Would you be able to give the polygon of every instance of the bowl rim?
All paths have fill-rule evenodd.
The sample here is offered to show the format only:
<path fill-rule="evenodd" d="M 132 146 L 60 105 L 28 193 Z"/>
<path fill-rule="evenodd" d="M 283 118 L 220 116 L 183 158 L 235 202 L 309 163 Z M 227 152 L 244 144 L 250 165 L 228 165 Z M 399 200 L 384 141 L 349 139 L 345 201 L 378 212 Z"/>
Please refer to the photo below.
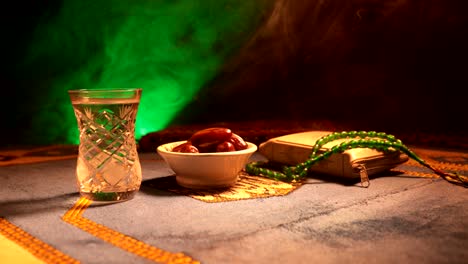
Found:
<path fill-rule="evenodd" d="M 248 154 L 255 152 L 258 148 L 257 145 L 251 142 L 246 142 L 249 148 L 242 150 L 226 152 L 221 152 L 199 153 L 193 153 L 175 152 L 167 150 L 166 149 L 168 146 L 181 144 L 187 142 L 187 140 L 183 140 L 181 141 L 176 141 L 163 144 L 158 146 L 157 148 L 157 152 L 162 155 L 184 156 L 189 157 L 199 157 L 216 156 L 220 157 L 225 156 L 232 156 Z"/>

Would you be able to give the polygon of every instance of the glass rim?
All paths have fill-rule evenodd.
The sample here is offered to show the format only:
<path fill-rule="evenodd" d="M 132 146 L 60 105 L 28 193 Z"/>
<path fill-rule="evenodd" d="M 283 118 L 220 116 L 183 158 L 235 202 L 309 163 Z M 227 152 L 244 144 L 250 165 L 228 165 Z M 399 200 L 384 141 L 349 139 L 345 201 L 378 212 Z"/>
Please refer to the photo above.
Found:
<path fill-rule="evenodd" d="M 100 93 L 105 92 L 109 92 L 113 93 L 118 92 L 127 92 L 142 91 L 142 88 L 94 88 L 96 89 L 90 88 L 84 88 L 82 89 L 72 89 L 68 90 L 68 93 L 91 93 L 96 92 Z"/>
<path fill-rule="evenodd" d="M 104 89 L 98 88 L 100 89 L 82 89 L 68 90 L 68 93 L 72 101 L 83 99 L 94 99 L 98 100 L 103 99 L 140 99 L 142 92 L 142 88 L 112 88 Z"/>

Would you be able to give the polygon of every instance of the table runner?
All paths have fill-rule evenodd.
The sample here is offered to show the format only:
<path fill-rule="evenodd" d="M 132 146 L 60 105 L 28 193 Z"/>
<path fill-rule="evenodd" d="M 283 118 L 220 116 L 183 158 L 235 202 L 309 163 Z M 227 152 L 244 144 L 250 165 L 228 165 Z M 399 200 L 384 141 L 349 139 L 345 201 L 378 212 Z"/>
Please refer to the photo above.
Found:
<path fill-rule="evenodd" d="M 145 173 L 148 177 L 143 181 L 142 192 L 147 193 L 166 191 L 175 194 L 167 196 L 181 199 L 180 195 L 206 203 L 226 203 L 249 199 L 261 199 L 276 196 L 286 196 L 308 182 L 293 184 L 277 182 L 260 177 L 245 175 L 240 175 L 240 182 L 232 188 L 225 190 L 218 190 L 203 192 L 194 192 L 177 186 L 171 171 L 163 165 L 162 160 L 154 153 L 140 155 L 143 166 L 154 163 L 158 163 L 158 168 Z M 162 249 L 107 226 L 87 218 L 82 215 L 93 202 L 80 198 L 72 192 L 65 199 L 69 200 L 67 209 L 61 216 L 62 221 L 72 225 L 83 231 L 87 232 L 96 238 L 147 260 L 164 263 L 195 263 L 199 262 L 189 254 Z M 7 237 L 9 242 L 2 245 L 11 249 L 8 253 L 15 252 L 25 258 L 29 255 L 24 252 L 12 249 L 19 246 L 32 254 L 36 260 L 52 263 L 80 263 L 79 256 L 72 256 L 57 249 L 61 245 L 51 245 L 26 231 L 22 229 L 20 225 L 15 224 L 16 219 L 25 226 L 25 221 L 20 221 L 14 213 L 9 216 L 13 210 L 0 211 L 0 232 L 3 236 L 0 241 L 5 242 Z M 34 148 L 26 150 L 4 151 L 0 155 L 16 157 L 4 161 L 0 161 L 0 165 L 5 167 L 27 166 L 27 164 L 43 163 L 42 170 L 46 164 L 57 162 L 66 161 L 67 172 L 73 171 L 74 161 L 76 157 L 76 146 L 52 146 L 41 148 Z M 416 148 L 415 152 L 428 162 L 442 169 L 459 172 L 466 175 L 468 171 L 468 154 L 463 152 L 430 149 Z M 438 178 L 439 177 L 412 160 L 392 170 L 393 171 L 385 176 Z M 2 171 L 0 179 L 6 177 L 11 179 L 11 175 Z M 68 173 L 67 177 L 69 182 L 73 181 L 73 174 Z M 69 193 L 75 186 L 71 185 L 66 188 Z M 11 184 L 11 181 L 3 179 L 3 183 Z M 2 250 L 2 256 L 5 257 L 7 250 Z M 262 157 L 255 155 L 252 159 L 261 159 Z M 6 209 L 6 202 L 0 209 Z"/>

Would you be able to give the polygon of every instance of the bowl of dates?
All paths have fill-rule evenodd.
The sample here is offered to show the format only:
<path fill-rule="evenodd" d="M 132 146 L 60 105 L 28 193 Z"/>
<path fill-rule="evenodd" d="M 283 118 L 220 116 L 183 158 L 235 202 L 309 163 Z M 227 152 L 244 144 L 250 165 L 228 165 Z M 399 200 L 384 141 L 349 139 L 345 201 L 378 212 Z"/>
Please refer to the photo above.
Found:
<path fill-rule="evenodd" d="M 229 128 L 216 127 L 199 130 L 192 134 L 190 138 L 186 140 L 168 143 L 161 145 L 157 147 L 157 152 L 175 173 L 177 183 L 183 187 L 195 189 L 222 188 L 232 186 L 237 182 L 239 173 L 242 171 L 253 153 L 257 150 L 257 146 L 253 143 L 244 141 L 242 137 L 234 133 Z"/>

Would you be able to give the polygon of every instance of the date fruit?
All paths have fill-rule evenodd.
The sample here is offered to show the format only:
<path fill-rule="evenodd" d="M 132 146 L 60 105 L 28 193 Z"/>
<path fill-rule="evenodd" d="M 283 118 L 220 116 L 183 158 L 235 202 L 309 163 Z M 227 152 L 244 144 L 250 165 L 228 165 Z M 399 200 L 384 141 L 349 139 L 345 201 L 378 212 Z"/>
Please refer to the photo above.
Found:
<path fill-rule="evenodd" d="M 172 151 L 175 152 L 192 153 L 199 153 L 199 151 L 196 147 L 191 144 L 191 142 L 185 142 L 175 147 Z"/>
<path fill-rule="evenodd" d="M 243 139 L 243 138 L 238 135 L 234 133 L 233 133 L 230 139 L 229 138 L 229 142 L 231 142 L 235 148 L 235 150 L 240 150 L 247 149 L 248 145 L 247 144 Z"/>
<path fill-rule="evenodd" d="M 236 151 L 236 149 L 232 143 L 228 141 L 225 141 L 225 142 L 218 144 L 216 148 L 216 152 L 225 152 Z"/>
<path fill-rule="evenodd" d="M 248 147 L 247 143 L 238 135 L 232 132 L 229 128 L 218 127 L 214 127 L 197 131 L 185 142 L 173 148 L 173 152 L 196 153 L 223 152 L 228 152 L 241 150 L 249 148 Z"/>
<path fill-rule="evenodd" d="M 203 149 L 205 153 L 205 151 L 215 150 L 217 145 L 221 143 L 230 139 L 232 135 L 232 131 L 227 128 L 213 127 L 215 128 L 209 128 L 197 131 L 190 137 L 189 141 L 195 146 L 201 150 Z"/>

